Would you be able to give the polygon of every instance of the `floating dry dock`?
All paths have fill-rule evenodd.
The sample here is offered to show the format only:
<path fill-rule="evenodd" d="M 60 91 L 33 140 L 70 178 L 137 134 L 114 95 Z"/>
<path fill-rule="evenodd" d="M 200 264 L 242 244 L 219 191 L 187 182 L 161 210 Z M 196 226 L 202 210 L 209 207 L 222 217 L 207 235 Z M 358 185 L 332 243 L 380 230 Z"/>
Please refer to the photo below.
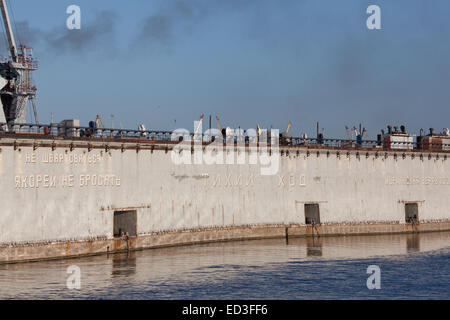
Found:
<path fill-rule="evenodd" d="M 31 127 L 15 133 L 0 133 L 0 198 L 2 205 L 0 220 L 0 262 L 4 263 L 75 256 L 216 241 L 283 237 L 422 232 L 450 230 L 450 165 L 449 152 L 443 148 L 406 147 L 404 140 L 400 148 L 374 141 L 323 140 L 292 138 L 279 144 L 279 169 L 274 175 L 261 175 L 261 164 L 176 164 L 171 157 L 172 151 L 180 143 L 170 141 L 170 132 L 140 132 L 111 130 L 105 137 L 80 137 L 76 134 L 61 134 L 61 128 Z M 249 144 L 228 143 L 228 149 L 221 143 L 215 145 L 216 151 L 250 154 Z M 189 144 L 183 152 L 194 154 L 194 144 Z M 202 143 L 201 148 L 206 148 L 211 143 Z"/>
<path fill-rule="evenodd" d="M 415 232 L 450 230 L 449 164 L 450 134 L 448 129 L 439 134 L 420 135 L 414 143 L 414 136 L 407 134 L 405 126 L 390 128 L 375 141 L 363 141 L 364 130 L 352 141 L 347 127 L 348 140 L 325 139 L 319 132 L 316 139 L 294 138 L 288 134 L 291 123 L 283 134 L 261 135 L 260 128 L 244 135 L 225 129 L 213 137 L 211 132 L 205 136 L 198 124 L 193 135 L 185 132 L 174 137 L 171 132 L 146 131 L 142 124 L 139 131 L 105 129 L 100 116 L 86 128 L 79 127 L 79 120 L 66 120 L 57 125 L 39 125 L 35 101 L 37 89 L 31 75 L 38 67 L 31 47 L 16 44 L 5 0 L 0 0 L 0 7 L 9 50 L 8 56 L 0 59 L 0 199 L 2 206 L 0 217 L 0 263 L 38 260 L 215 241 L 282 237 Z M 28 103 L 33 107 L 35 125 L 26 125 Z"/>

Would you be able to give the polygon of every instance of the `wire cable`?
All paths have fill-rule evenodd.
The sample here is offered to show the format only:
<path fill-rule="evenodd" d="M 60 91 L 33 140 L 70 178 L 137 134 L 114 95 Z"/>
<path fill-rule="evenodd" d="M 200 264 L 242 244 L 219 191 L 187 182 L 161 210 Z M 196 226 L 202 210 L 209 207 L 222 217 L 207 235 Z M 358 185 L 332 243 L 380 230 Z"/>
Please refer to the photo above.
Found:
<path fill-rule="evenodd" d="M 8 52 L 7 57 L 9 56 L 9 45 L 8 41 L 6 37 L 6 31 L 3 23 L 1 23 L 2 29 L 2 37 L 4 42 L 5 48 L 6 51 Z"/>
<path fill-rule="evenodd" d="M 19 43 L 19 45 L 23 45 L 22 41 L 21 40 L 20 33 L 18 32 L 17 25 L 15 18 L 14 11 L 10 1 L 8 0 L 8 5 L 10 9 L 11 14 L 13 18 L 14 29 L 15 29 L 17 39 Z M 18 48 L 15 49 L 18 50 Z"/>

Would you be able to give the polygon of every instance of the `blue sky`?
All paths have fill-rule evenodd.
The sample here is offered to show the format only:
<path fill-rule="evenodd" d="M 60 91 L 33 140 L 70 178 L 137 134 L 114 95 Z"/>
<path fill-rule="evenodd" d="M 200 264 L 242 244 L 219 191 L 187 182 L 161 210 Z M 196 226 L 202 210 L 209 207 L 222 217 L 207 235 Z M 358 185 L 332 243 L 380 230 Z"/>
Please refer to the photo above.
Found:
<path fill-rule="evenodd" d="M 297 136 L 304 131 L 313 137 L 317 120 L 327 136 L 345 137 L 345 126 L 364 125 L 372 138 L 387 125 L 404 125 L 416 134 L 420 128 L 435 127 L 438 131 L 450 126 L 450 112 L 448 107 L 450 99 L 450 2 L 446 0 L 346 1 L 320 0 L 169 0 L 161 1 L 71 0 L 10 0 L 19 40 L 34 47 L 41 68 L 34 75 L 38 89 L 38 110 L 41 122 L 48 122 L 52 111 L 56 120 L 79 118 L 85 126 L 97 114 L 102 115 L 105 123 L 110 125 L 112 113 L 124 127 L 136 128 L 140 122 L 152 129 L 173 129 L 176 118 L 178 127 L 192 129 L 193 123 L 201 114 L 219 116 L 224 124 L 231 127 L 254 128 L 258 122 L 263 127 L 285 128 L 289 120 L 293 120 L 292 133 Z M 80 5 L 82 14 L 82 31 L 69 31 L 66 27 L 66 8 L 72 4 Z M 371 4 L 380 5 L 382 17 L 382 30 L 369 31 L 366 27 L 366 8 Z"/>

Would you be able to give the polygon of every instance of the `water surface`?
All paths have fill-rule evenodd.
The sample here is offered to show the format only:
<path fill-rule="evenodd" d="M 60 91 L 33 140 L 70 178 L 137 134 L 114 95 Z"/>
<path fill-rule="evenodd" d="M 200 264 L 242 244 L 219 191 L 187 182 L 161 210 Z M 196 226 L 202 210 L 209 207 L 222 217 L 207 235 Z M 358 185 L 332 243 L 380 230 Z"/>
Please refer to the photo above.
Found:
<path fill-rule="evenodd" d="M 64 260 L 8 265 L 0 265 L 0 298 L 5 299 L 362 299 L 450 299 L 450 232 L 408 235 L 328 237 L 309 239 L 298 238 L 286 240 L 280 239 L 232 242 L 147 250 L 137 252 Z M 366 283 L 368 277 L 367 268 L 371 265 L 378 265 L 381 271 L 381 290 L 368 290 Z M 67 289 L 67 267 L 77 265 L 81 272 L 81 290 Z"/>

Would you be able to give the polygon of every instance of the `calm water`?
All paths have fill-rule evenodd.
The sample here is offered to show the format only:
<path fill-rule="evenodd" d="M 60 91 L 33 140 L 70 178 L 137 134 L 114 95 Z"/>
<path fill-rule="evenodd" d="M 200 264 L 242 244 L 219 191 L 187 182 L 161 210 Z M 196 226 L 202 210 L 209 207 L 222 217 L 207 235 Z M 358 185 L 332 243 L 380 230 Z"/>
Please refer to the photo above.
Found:
<path fill-rule="evenodd" d="M 5 299 L 225 299 L 391 299 L 450 299 L 450 232 L 413 235 L 363 236 L 309 239 L 267 240 L 224 243 L 141 251 L 129 254 L 123 254 L 27 264 L 0 265 L 0 298 Z M 366 284 L 368 276 L 366 268 L 371 265 L 379 265 L 381 272 L 381 290 L 368 290 Z M 67 268 L 72 265 L 79 266 L 81 273 L 81 290 L 68 290 L 66 283 L 68 277 Z"/>

